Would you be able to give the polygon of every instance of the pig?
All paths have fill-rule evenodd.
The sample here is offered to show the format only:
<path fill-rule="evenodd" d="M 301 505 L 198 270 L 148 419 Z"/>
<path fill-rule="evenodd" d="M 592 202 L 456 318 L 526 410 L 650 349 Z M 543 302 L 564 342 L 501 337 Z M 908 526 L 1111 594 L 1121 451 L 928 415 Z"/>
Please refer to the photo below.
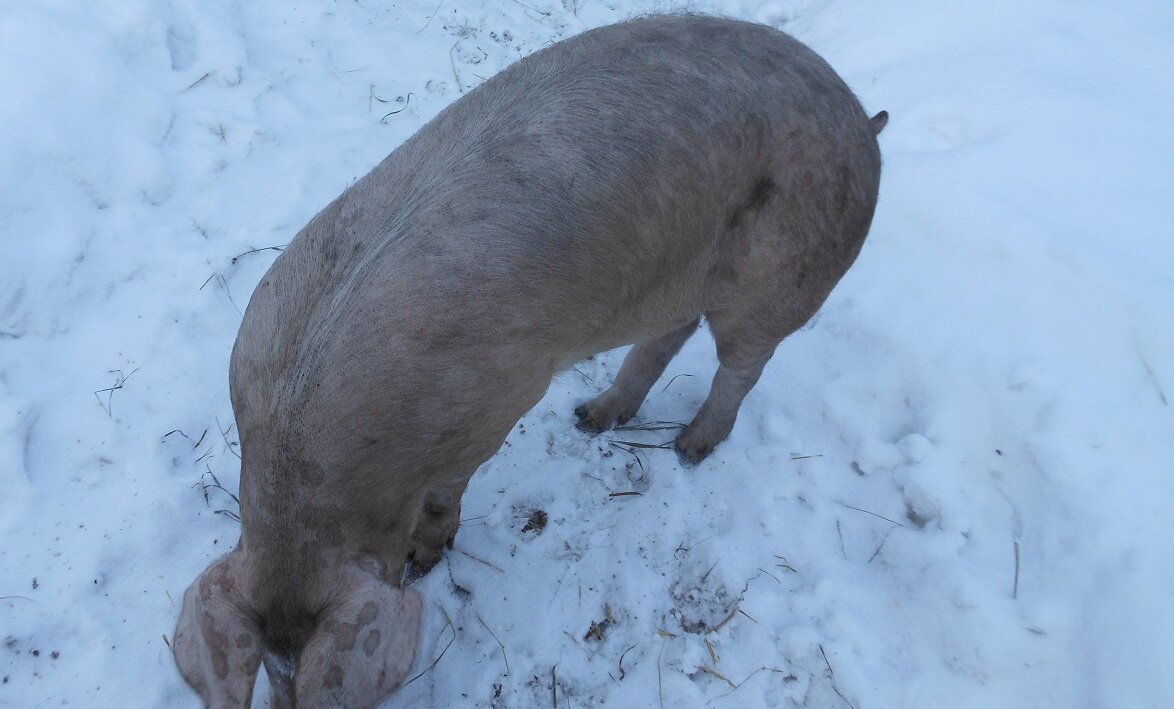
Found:
<path fill-rule="evenodd" d="M 580 429 L 597 433 L 631 418 L 674 354 L 705 318 L 716 343 L 718 367 L 707 399 L 674 443 L 685 462 L 701 462 L 730 432 L 740 405 L 779 343 L 814 314 L 859 253 L 876 206 L 881 162 L 877 139 L 888 114 L 868 117 L 851 91 L 822 58 L 796 40 L 766 26 L 705 15 L 646 16 L 578 35 L 522 59 L 448 107 L 314 217 L 264 275 L 251 298 L 232 353 L 229 385 L 240 438 L 240 539 L 233 551 L 213 562 L 186 590 L 172 647 L 180 673 L 210 707 L 247 707 L 261 663 L 267 668 L 275 707 L 373 706 L 389 696 L 406 677 L 416 649 L 422 602 L 404 576 L 405 564 L 424 574 L 454 542 L 463 492 L 476 468 L 496 452 L 518 419 L 541 399 L 554 374 L 597 352 L 632 344 L 612 386 L 574 411 Z"/>

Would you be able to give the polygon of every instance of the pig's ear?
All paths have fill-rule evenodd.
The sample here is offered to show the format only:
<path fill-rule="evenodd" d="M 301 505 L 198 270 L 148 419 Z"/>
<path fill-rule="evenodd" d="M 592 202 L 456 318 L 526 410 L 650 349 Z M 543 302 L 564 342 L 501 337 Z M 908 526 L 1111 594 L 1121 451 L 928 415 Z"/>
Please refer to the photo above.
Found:
<path fill-rule="evenodd" d="M 326 706 L 373 707 L 400 685 L 412 664 L 417 644 L 422 603 L 418 593 L 412 588 L 391 586 L 357 566 L 345 571 L 336 595 L 320 618 L 317 627 L 299 656 L 295 682 L 296 706 Z"/>
<path fill-rule="evenodd" d="M 263 648 L 257 624 L 248 611 L 241 591 L 240 556 L 234 551 L 210 565 L 189 587 L 184 595 L 182 610 L 173 640 L 173 651 L 180 673 L 209 707 L 247 707 L 250 703 L 256 674 L 263 655 Z"/>

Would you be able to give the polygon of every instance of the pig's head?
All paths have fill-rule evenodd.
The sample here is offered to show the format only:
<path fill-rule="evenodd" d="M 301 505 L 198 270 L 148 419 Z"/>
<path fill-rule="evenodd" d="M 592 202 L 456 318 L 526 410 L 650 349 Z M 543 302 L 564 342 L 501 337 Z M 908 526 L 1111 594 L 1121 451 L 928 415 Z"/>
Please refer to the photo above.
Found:
<path fill-rule="evenodd" d="M 307 609 L 302 618 L 268 616 L 251 605 L 243 552 L 237 550 L 213 563 L 187 589 L 172 648 L 180 673 L 210 707 L 248 707 L 260 663 L 264 661 L 274 690 L 273 705 L 370 707 L 376 705 L 399 686 L 410 667 L 416 650 L 422 601 L 415 589 L 393 586 L 356 564 L 348 564 L 333 574 L 322 608 Z M 274 638 L 304 637 L 298 648 L 285 649 Z M 278 627 L 292 622 L 306 629 Z M 286 581 L 297 585 L 298 578 Z"/>

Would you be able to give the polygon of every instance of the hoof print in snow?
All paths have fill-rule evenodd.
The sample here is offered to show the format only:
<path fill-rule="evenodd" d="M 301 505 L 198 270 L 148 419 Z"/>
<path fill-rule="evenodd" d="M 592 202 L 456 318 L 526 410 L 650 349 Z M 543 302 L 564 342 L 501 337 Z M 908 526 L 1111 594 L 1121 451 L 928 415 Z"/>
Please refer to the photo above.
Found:
<path fill-rule="evenodd" d="M 737 609 L 738 598 L 734 597 L 720 580 L 711 571 L 696 579 L 680 579 L 673 583 L 669 590 L 672 607 L 670 614 L 678 623 L 684 632 L 694 634 L 701 634 L 715 630 L 724 625 Z"/>
<path fill-rule="evenodd" d="M 906 517 L 913 525 L 919 529 L 924 529 L 930 521 L 932 521 L 937 515 L 930 516 L 924 515 L 915 508 L 911 503 L 906 502 Z"/>
<path fill-rule="evenodd" d="M 535 537 L 545 529 L 548 520 L 548 516 L 546 512 L 540 509 L 536 509 L 531 513 L 526 522 L 521 529 L 522 534 L 531 534 Z"/>
<path fill-rule="evenodd" d="M 511 508 L 511 529 L 524 540 L 532 540 L 541 534 L 547 527 L 549 520 L 549 515 L 545 508 L 547 500 L 526 499 L 514 503 Z"/>
<path fill-rule="evenodd" d="M 605 603 L 603 607 L 604 616 L 602 620 L 596 621 L 592 621 L 587 632 L 583 635 L 583 640 L 593 640 L 602 642 L 611 628 L 616 622 L 609 604 Z"/>

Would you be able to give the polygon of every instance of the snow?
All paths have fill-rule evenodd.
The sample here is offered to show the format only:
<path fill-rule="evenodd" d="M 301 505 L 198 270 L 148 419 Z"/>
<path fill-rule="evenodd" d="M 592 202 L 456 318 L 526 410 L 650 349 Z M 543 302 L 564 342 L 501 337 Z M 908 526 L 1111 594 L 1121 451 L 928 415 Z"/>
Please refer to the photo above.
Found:
<path fill-rule="evenodd" d="M 387 706 L 557 706 L 1161 707 L 1174 698 L 1174 520 L 1174 280 L 1174 181 L 1167 165 L 1174 148 L 1166 117 L 1174 113 L 1174 5 L 1157 0 L 1114 3 L 994 0 L 980 3 L 744 0 L 689 6 L 782 26 L 827 57 L 872 110 L 889 110 L 880 209 L 860 259 L 813 322 L 784 343 L 745 405 L 731 437 L 702 466 L 682 469 L 672 452 L 639 448 L 640 463 L 608 440 L 664 442 L 672 431 L 628 431 L 592 438 L 573 430 L 571 408 L 610 382 L 624 353 L 606 353 L 561 376 L 469 486 L 455 551 L 418 583 L 427 611 L 412 681 Z M 233 498 L 239 474 L 226 381 L 228 355 L 248 294 L 280 247 L 319 209 L 461 93 L 544 44 L 636 13 L 685 7 L 637 0 L 329 2 L 282 3 L 7 0 L 0 16 L 0 500 L 0 706 L 196 706 L 167 649 L 184 587 L 237 537 Z M 689 342 L 641 411 L 640 421 L 686 421 L 705 395 L 716 357 L 704 332 Z M 537 509 L 548 515 L 544 529 L 522 531 Z"/>

